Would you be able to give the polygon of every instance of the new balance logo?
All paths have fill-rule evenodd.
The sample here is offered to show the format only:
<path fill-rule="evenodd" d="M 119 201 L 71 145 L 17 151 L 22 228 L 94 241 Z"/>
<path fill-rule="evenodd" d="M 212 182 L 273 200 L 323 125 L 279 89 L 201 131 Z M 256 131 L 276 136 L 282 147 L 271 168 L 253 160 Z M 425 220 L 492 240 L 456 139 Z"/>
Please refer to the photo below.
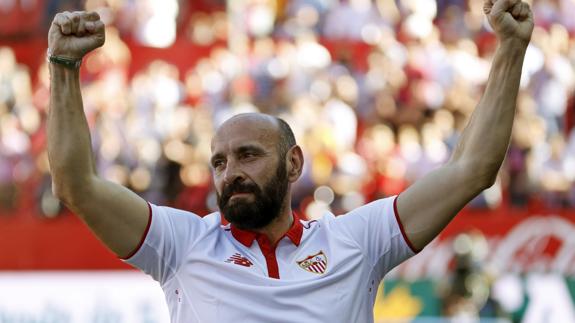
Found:
<path fill-rule="evenodd" d="M 239 253 L 235 253 L 234 255 L 228 258 L 225 262 L 228 263 L 232 263 L 234 264 L 243 266 L 248 267 L 252 266 L 253 264 L 250 260 L 245 257 L 244 257 Z"/>

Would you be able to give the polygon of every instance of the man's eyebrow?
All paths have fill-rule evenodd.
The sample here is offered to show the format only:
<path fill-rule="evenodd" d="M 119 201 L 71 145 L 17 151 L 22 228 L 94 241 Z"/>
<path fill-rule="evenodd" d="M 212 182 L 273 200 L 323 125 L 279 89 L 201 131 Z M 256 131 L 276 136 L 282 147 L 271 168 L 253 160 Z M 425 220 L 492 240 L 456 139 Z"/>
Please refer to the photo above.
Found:
<path fill-rule="evenodd" d="M 265 150 L 261 147 L 256 145 L 251 144 L 247 144 L 236 148 L 234 151 L 237 155 L 238 154 L 250 151 L 259 153 L 263 153 L 264 151 Z"/>
<path fill-rule="evenodd" d="M 257 145 L 251 144 L 246 144 L 241 146 L 234 149 L 234 154 L 239 154 L 247 152 L 251 152 L 262 153 L 266 151 L 261 147 Z M 225 154 L 220 152 L 217 152 L 219 153 L 215 153 L 210 159 L 210 162 L 213 164 L 216 160 L 225 158 Z"/>

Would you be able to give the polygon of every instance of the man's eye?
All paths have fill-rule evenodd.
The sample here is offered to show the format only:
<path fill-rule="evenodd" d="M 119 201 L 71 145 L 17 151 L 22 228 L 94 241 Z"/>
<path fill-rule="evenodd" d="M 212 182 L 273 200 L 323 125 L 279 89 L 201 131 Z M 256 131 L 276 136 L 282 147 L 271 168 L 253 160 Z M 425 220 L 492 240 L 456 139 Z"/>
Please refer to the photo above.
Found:
<path fill-rule="evenodd" d="M 216 160 L 218 161 L 214 161 L 212 164 L 213 168 L 217 168 L 216 169 L 221 167 L 225 164 L 224 163 L 222 160 Z"/>
<path fill-rule="evenodd" d="M 256 154 L 251 152 L 246 152 L 242 154 L 241 157 L 245 159 L 247 158 L 251 158 L 256 156 Z"/>

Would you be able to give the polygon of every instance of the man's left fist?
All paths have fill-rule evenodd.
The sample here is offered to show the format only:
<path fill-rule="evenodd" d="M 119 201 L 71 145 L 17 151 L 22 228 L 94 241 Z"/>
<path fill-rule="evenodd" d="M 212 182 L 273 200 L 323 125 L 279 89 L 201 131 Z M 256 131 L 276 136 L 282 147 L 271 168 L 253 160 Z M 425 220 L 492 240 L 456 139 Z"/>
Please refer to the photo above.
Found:
<path fill-rule="evenodd" d="M 485 0 L 484 5 L 484 12 L 488 19 L 491 26 L 500 40 L 505 40 L 514 39 L 519 40 L 526 45 L 529 43 L 534 25 L 532 12 L 528 4 L 519 0 Z"/>

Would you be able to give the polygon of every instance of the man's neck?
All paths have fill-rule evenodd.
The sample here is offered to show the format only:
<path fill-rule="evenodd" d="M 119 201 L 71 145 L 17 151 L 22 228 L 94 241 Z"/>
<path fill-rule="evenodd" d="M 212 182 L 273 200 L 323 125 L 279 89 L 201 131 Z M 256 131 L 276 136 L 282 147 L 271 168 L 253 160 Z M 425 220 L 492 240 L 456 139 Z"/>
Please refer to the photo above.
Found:
<path fill-rule="evenodd" d="M 254 230 L 256 232 L 265 235 L 273 246 L 288 232 L 291 227 L 293 223 L 294 219 L 292 212 L 291 207 L 288 207 L 281 211 L 278 217 L 265 227 L 260 229 Z"/>

